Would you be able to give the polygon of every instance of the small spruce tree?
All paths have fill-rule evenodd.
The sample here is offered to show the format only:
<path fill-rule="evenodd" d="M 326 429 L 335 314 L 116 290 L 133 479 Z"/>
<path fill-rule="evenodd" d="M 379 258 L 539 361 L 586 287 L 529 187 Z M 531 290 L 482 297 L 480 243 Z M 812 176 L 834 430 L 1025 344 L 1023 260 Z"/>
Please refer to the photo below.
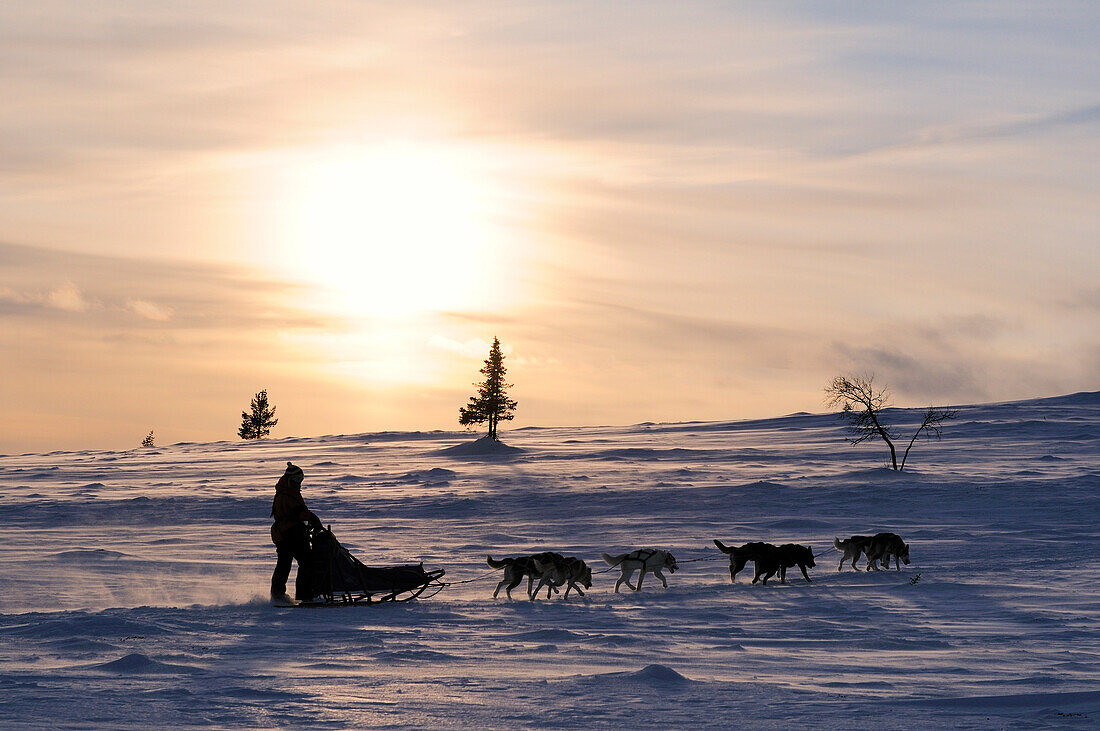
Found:
<path fill-rule="evenodd" d="M 150 431 L 144 438 L 141 443 L 142 447 L 150 448 L 156 446 L 155 441 L 154 431 L 150 429 Z"/>
<path fill-rule="evenodd" d="M 501 351 L 499 339 L 495 337 L 488 356 L 479 372 L 485 376 L 484 382 L 474 384 L 478 390 L 477 394 L 471 397 L 467 405 L 459 409 L 459 424 L 466 427 L 478 424 L 488 424 L 488 436 L 492 439 L 497 440 L 497 428 L 500 421 L 513 420 L 517 402 L 508 398 L 506 392 L 512 385 L 505 382 L 506 369 L 503 363 L 505 357 Z"/>
<path fill-rule="evenodd" d="M 277 425 L 278 420 L 275 416 L 275 407 L 269 405 L 266 388 L 257 393 L 251 401 L 250 412 L 241 412 L 242 423 L 238 431 L 239 438 L 246 440 L 259 439 L 270 434 L 272 428 Z"/>

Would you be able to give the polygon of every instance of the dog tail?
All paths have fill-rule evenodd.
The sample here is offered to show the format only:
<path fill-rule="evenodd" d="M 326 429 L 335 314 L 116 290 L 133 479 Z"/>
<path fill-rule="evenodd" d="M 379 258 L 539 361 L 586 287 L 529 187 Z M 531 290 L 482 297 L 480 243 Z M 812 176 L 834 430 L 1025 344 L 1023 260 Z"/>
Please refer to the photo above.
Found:
<path fill-rule="evenodd" d="M 727 554 L 732 554 L 734 549 L 725 545 L 717 539 L 714 539 L 714 543 L 719 550 Z"/>
<path fill-rule="evenodd" d="M 615 566 L 622 562 L 629 554 L 624 554 L 617 556 L 612 556 L 605 553 L 601 553 L 601 556 L 605 563 L 606 563 L 610 566 Z"/>
<path fill-rule="evenodd" d="M 503 568 L 512 563 L 512 559 L 506 558 L 498 561 L 493 559 L 491 555 L 487 555 L 487 564 L 491 567 L 495 569 Z"/>
<path fill-rule="evenodd" d="M 834 536 L 833 544 L 835 549 L 839 551 L 844 551 L 845 547 L 838 537 Z"/>

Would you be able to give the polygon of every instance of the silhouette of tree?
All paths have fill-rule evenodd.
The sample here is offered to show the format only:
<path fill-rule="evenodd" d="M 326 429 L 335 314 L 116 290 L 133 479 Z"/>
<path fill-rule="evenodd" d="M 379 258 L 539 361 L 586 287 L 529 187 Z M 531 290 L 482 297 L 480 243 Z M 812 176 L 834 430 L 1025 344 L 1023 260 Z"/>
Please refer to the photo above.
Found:
<path fill-rule="evenodd" d="M 150 431 L 144 438 L 141 443 L 142 447 L 156 447 L 155 440 L 154 431 L 150 429 Z"/>
<path fill-rule="evenodd" d="M 846 439 L 853 445 L 869 440 L 880 439 L 889 447 L 892 470 L 903 471 L 910 450 L 920 435 L 939 440 L 942 436 L 942 424 L 958 415 L 956 410 L 929 406 L 923 415 L 921 423 L 910 440 L 899 465 L 895 443 L 898 437 L 894 428 L 883 420 L 881 412 L 889 406 L 891 396 L 887 386 L 876 390 L 872 376 L 836 376 L 825 389 L 827 406 L 842 406 L 842 416 L 848 421 L 850 436 Z"/>
<path fill-rule="evenodd" d="M 517 402 L 508 398 L 506 392 L 512 385 L 505 382 L 504 378 L 506 370 L 499 340 L 495 336 L 488 356 L 479 372 L 485 376 L 484 382 L 474 384 L 478 389 L 477 395 L 471 397 L 467 406 L 459 408 L 459 424 L 468 427 L 477 424 L 488 424 L 488 436 L 492 439 L 497 439 L 497 428 L 500 421 L 513 420 Z"/>
<path fill-rule="evenodd" d="M 259 439 L 270 434 L 271 429 L 278 424 L 278 420 L 275 416 L 275 407 L 269 405 L 267 391 L 262 389 L 251 399 L 250 412 L 241 412 L 242 422 L 237 434 L 241 439 L 248 440 Z"/>

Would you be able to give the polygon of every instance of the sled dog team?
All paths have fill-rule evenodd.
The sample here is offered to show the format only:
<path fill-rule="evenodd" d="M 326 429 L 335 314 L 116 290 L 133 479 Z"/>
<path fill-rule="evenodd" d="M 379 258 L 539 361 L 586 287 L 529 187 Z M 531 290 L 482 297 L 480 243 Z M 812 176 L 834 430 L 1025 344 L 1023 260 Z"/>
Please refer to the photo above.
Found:
<path fill-rule="evenodd" d="M 565 585 L 564 599 L 572 589 L 582 596 L 592 585 L 592 570 L 583 560 L 553 552 L 543 552 L 527 556 L 510 557 L 497 560 L 487 555 L 487 564 L 494 569 L 503 569 L 504 573 L 493 594 L 494 599 L 504 587 L 509 600 L 512 592 L 526 577 L 528 599 L 535 599 L 545 586 L 547 599 Z M 768 579 L 778 574 L 782 583 L 786 583 L 787 568 L 798 567 L 807 582 L 812 582 L 806 570 L 816 566 L 812 550 L 806 546 L 795 544 L 774 545 L 762 542 L 751 542 L 738 546 L 728 546 L 714 539 L 715 546 L 729 557 L 730 582 L 736 583 L 736 575 L 752 560 L 755 569 L 753 585 L 759 580 L 765 586 Z M 856 570 L 856 562 L 862 554 L 867 556 L 867 571 L 878 570 L 879 560 L 888 569 L 892 557 L 898 571 L 901 564 L 909 565 L 909 546 L 897 534 L 887 532 L 869 536 L 854 535 L 843 541 L 834 536 L 833 546 L 842 553 L 838 572 L 847 559 Z M 615 585 L 616 594 L 624 582 L 631 590 L 640 591 L 646 573 L 652 573 L 666 589 L 668 584 L 663 572 L 675 573 L 678 568 L 676 560 L 670 552 L 660 549 L 644 548 L 618 555 L 600 554 L 603 560 L 609 567 L 618 567 L 621 573 Z M 638 572 L 637 586 L 630 582 L 631 577 Z"/>

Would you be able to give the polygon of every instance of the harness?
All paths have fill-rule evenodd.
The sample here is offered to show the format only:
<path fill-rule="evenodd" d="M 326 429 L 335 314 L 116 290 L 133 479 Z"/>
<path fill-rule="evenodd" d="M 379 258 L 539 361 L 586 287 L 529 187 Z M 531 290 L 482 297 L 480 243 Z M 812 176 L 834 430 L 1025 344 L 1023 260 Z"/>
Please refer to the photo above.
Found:
<path fill-rule="evenodd" d="M 598 575 L 609 572 L 620 566 L 625 561 L 629 559 L 638 560 L 642 561 L 642 571 L 654 572 L 648 568 L 648 561 L 658 554 L 658 551 L 653 549 L 639 549 L 635 551 L 627 554 L 619 561 L 605 569 L 593 573 Z"/>
<path fill-rule="evenodd" d="M 658 551 L 651 549 L 640 549 L 632 553 L 636 554 L 634 560 L 642 560 L 642 569 L 648 571 L 648 561 L 657 555 Z M 642 554 L 646 554 L 643 559 Z M 626 558 L 630 558 L 630 554 Z"/>

